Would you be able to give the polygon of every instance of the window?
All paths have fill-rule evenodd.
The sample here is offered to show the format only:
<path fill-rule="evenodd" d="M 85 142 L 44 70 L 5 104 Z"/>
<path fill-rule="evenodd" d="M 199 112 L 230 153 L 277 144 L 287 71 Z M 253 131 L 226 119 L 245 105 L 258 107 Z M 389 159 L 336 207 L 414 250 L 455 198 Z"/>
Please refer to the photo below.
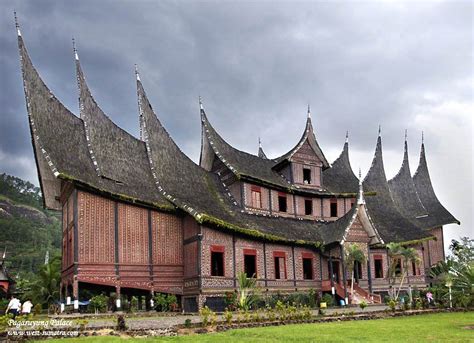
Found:
<path fill-rule="evenodd" d="M 311 169 L 309 168 L 303 168 L 303 183 L 306 184 L 311 184 Z"/>
<path fill-rule="evenodd" d="M 383 260 L 381 256 L 378 256 L 374 257 L 374 264 L 375 274 L 375 278 L 383 278 Z"/>
<path fill-rule="evenodd" d="M 412 262 L 412 271 L 414 276 L 419 275 L 420 275 L 420 271 L 417 265 L 413 260 Z"/>
<path fill-rule="evenodd" d="M 303 254 L 303 279 L 308 280 L 312 280 L 313 278 L 313 259 L 311 254 Z"/>
<path fill-rule="evenodd" d="M 305 215 L 312 215 L 313 211 L 312 200 L 310 199 L 305 199 L 305 203 L 304 201 L 305 207 Z"/>
<path fill-rule="evenodd" d="M 336 217 L 338 216 L 337 205 L 337 199 L 331 199 L 330 206 L 330 217 Z"/>
<path fill-rule="evenodd" d="M 256 278 L 257 276 L 257 265 L 256 254 L 256 250 L 252 249 L 244 249 L 244 272 L 246 273 L 247 277 L 252 277 Z"/>
<path fill-rule="evenodd" d="M 402 274 L 402 265 L 401 260 L 400 258 L 395 260 L 395 269 L 394 267 L 395 275 L 396 277 L 400 277 Z"/>
<path fill-rule="evenodd" d="M 279 209 L 280 212 L 287 212 L 287 199 L 286 195 L 281 195 L 281 193 L 278 197 L 278 201 Z"/>
<path fill-rule="evenodd" d="M 211 276 L 224 276 L 224 247 L 218 246 L 212 246 L 211 249 Z"/>
<path fill-rule="evenodd" d="M 251 191 L 251 206 L 255 208 L 262 208 L 261 194 L 261 190 L 260 187 L 252 186 Z"/>
<path fill-rule="evenodd" d="M 286 260 L 284 252 L 274 252 L 274 261 L 275 275 L 275 279 L 286 279 L 286 265 L 285 260 Z"/>

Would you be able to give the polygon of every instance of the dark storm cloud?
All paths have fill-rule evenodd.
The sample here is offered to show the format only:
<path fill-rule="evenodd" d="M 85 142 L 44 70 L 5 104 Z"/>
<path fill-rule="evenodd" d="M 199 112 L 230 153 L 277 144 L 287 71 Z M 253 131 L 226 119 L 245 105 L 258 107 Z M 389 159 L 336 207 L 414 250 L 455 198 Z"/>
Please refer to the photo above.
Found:
<path fill-rule="evenodd" d="M 72 1 L 38 1 L 2 1 L 0 17 L 1 98 L 0 170 L 32 179 L 36 178 L 22 88 L 12 11 L 17 10 L 25 40 L 33 61 L 45 81 L 60 100 L 75 114 L 78 110 L 71 37 L 75 37 L 82 65 L 95 98 L 106 113 L 120 126 L 136 136 L 138 132 L 137 107 L 133 65 L 137 63 L 149 97 L 161 120 L 183 151 L 197 162 L 200 148 L 200 126 L 197 99 L 202 94 L 210 120 L 227 141 L 242 150 L 256 152 L 258 135 L 262 137 L 264 148 L 270 157 L 282 154 L 296 143 L 303 130 L 307 103 L 311 104 L 318 139 L 329 160 L 335 160 L 342 146 L 346 129 L 350 131 L 353 167 L 368 170 L 375 143 L 378 125 L 382 124 L 384 149 L 389 178 L 398 170 L 401 160 L 404 128 L 409 130 L 412 171 L 416 168 L 420 131 L 425 130 L 433 179 L 439 197 L 468 228 L 472 222 L 472 164 L 472 40 L 472 2 L 332 2 L 315 3 L 233 2 Z M 471 192 L 461 200 L 457 198 L 467 187 Z"/>

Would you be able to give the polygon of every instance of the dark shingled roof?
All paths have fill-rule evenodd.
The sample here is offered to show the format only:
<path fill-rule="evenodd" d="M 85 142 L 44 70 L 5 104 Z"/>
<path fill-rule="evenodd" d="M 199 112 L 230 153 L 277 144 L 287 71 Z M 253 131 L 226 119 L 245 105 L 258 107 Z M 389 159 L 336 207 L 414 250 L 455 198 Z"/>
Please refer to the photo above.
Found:
<path fill-rule="evenodd" d="M 116 125 L 100 108 L 92 96 L 85 79 L 79 60 L 76 52 L 76 68 L 79 91 L 80 115 L 84 122 L 85 129 L 88 139 L 89 151 L 95 167 L 100 177 L 112 180 L 117 183 L 119 191 L 133 198 L 139 198 L 146 202 L 165 206 L 170 204 L 160 194 L 150 187 L 153 182 L 147 156 L 145 143 L 137 139 Z"/>
<path fill-rule="evenodd" d="M 323 223 L 314 221 L 256 215 L 243 212 L 240 208 L 232 203 L 216 174 L 207 171 L 197 165 L 182 152 L 169 135 L 156 116 L 147 98 L 140 79 L 137 83 L 140 108 L 140 112 L 143 117 L 144 135 L 153 175 L 159 191 L 169 200 L 185 211 L 194 216 L 197 221 L 216 225 L 224 229 L 232 229 L 247 235 L 259 237 L 268 237 L 281 240 L 317 243 L 323 241 L 318 229 Z"/>
<path fill-rule="evenodd" d="M 203 132 L 204 136 L 202 139 L 204 143 L 205 138 L 212 148 L 213 153 L 235 174 L 240 177 L 249 177 L 256 180 L 260 180 L 270 184 L 285 188 L 291 188 L 291 183 L 271 168 L 276 164 L 273 160 L 266 159 L 235 149 L 229 144 L 217 133 L 208 120 L 204 109 L 201 109 L 201 119 L 203 127 Z M 200 159 L 204 159 L 202 155 Z"/>
<path fill-rule="evenodd" d="M 201 108 L 202 134 L 203 133 L 201 151 L 201 166 L 209 165 L 212 158 L 210 154 L 214 154 L 238 177 L 256 183 L 264 183 L 271 186 L 282 188 L 298 193 L 305 193 L 325 195 L 332 194 L 324 190 L 319 190 L 301 187 L 291 183 L 274 169 L 275 161 L 250 154 L 236 149 L 226 142 L 215 130 L 210 123 L 206 115 L 205 111 Z"/>
<path fill-rule="evenodd" d="M 308 115 L 304 132 L 298 143 L 295 146 L 295 147 L 285 154 L 276 159 L 275 158 L 277 168 L 281 165 L 289 161 L 292 157 L 300 148 L 303 144 L 307 141 L 318 157 L 321 161 L 323 165 L 323 169 L 327 168 L 330 166 L 316 139 L 313 128 L 310 114 L 308 109 Z"/>
<path fill-rule="evenodd" d="M 376 196 L 367 197 L 366 202 L 367 208 L 371 218 L 384 242 L 404 242 L 425 239 L 431 236 L 430 235 L 403 216 L 397 209 L 392 199 L 385 174 L 383 161 L 381 137 L 379 136 L 377 140 L 376 150 L 371 167 L 363 183 L 365 192 L 376 192 Z"/>
<path fill-rule="evenodd" d="M 402 165 L 399 171 L 395 177 L 388 181 L 389 186 L 392 196 L 394 202 L 403 216 L 415 222 L 418 226 L 423 227 L 422 223 L 417 220 L 418 217 L 426 215 L 427 212 L 420 200 L 417 193 L 412 179 L 409 165 L 407 141 L 405 139 L 404 150 L 404 155 Z"/>
<path fill-rule="evenodd" d="M 334 161 L 331 167 L 324 170 L 323 173 L 323 183 L 325 188 L 332 192 L 337 193 L 356 193 L 358 190 L 358 179 L 354 174 L 351 167 L 349 157 L 349 150 L 348 143 L 346 140 L 342 151 L 338 158 Z"/>
<path fill-rule="evenodd" d="M 42 80 L 32 64 L 21 36 L 19 34 L 18 39 L 27 107 L 34 150 L 37 163 L 40 183 L 44 195 L 45 207 L 60 210 L 60 204 L 56 199 L 60 191 L 60 183 L 58 178 L 76 181 L 81 184 L 89 186 L 99 191 L 126 198 L 138 198 L 137 200 L 147 202 L 154 206 L 172 208 L 169 202 L 164 202 L 158 195 L 147 196 L 148 192 L 144 194 L 140 193 L 140 189 L 134 189 L 133 185 L 119 184 L 112 180 L 98 177 L 89 153 L 83 121 L 70 112 L 50 91 Z"/>
<path fill-rule="evenodd" d="M 428 216 L 419 219 L 424 228 L 431 228 L 453 223 L 461 224 L 450 212 L 449 213 L 439 201 L 433 189 L 430 177 L 426 160 L 424 143 L 422 143 L 419 164 L 417 169 L 413 177 L 413 182 L 419 197 L 421 201 L 428 213 Z"/>

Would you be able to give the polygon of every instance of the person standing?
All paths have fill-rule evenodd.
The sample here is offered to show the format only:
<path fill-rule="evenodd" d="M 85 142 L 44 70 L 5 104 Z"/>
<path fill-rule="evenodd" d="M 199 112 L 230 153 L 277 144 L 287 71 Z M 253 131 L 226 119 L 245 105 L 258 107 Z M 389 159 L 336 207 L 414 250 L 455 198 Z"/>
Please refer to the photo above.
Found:
<path fill-rule="evenodd" d="M 27 300 L 23 303 L 22 308 L 22 312 L 21 310 L 22 315 L 29 315 L 33 306 L 32 302 L 29 300 Z"/>
<path fill-rule="evenodd" d="M 5 313 L 8 314 L 12 314 L 14 319 L 20 312 L 21 308 L 21 302 L 14 296 L 12 296 L 10 301 L 8 305 Z"/>

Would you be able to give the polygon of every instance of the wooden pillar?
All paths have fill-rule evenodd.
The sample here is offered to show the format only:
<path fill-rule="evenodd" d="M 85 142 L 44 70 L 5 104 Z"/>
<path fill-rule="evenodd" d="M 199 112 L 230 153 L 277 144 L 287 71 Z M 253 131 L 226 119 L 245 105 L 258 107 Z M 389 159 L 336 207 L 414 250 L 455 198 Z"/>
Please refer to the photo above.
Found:
<path fill-rule="evenodd" d="M 294 286 L 296 289 L 297 284 L 296 275 L 296 266 L 295 259 L 294 246 L 292 246 L 292 253 L 293 269 L 293 274 Z"/>
<path fill-rule="evenodd" d="M 343 273 L 343 278 L 344 288 L 345 300 L 347 306 L 348 299 L 347 288 L 346 271 L 344 259 L 344 248 L 342 244 L 340 246 L 341 261 Z"/>
<path fill-rule="evenodd" d="M 121 311 L 121 290 L 120 286 L 117 285 L 116 288 L 116 305 L 115 303 L 116 309 L 117 311 Z"/>
<path fill-rule="evenodd" d="M 78 281 L 76 276 L 74 276 L 73 285 L 73 304 L 74 312 L 78 312 L 79 310 L 79 286 Z"/>
<path fill-rule="evenodd" d="M 372 282 L 371 265 L 371 259 L 370 250 L 370 246 L 368 246 L 367 266 L 368 272 L 367 270 L 368 280 L 369 293 L 373 294 L 372 293 L 373 291 L 372 286 Z"/>
<path fill-rule="evenodd" d="M 264 267 L 264 275 L 265 279 L 264 284 L 265 282 L 265 288 L 269 287 L 268 286 L 267 266 L 266 249 L 266 244 L 264 241 L 263 245 L 263 249 Z"/>
<path fill-rule="evenodd" d="M 233 287 L 236 288 L 236 251 L 236 241 L 234 233 L 232 236 L 232 251 L 233 255 L 232 259 L 233 263 Z"/>
<path fill-rule="evenodd" d="M 333 274 L 334 276 L 333 266 L 333 262 L 331 252 L 330 250 L 329 261 L 329 269 L 330 277 L 331 291 L 333 299 L 334 306 L 336 304 L 335 297 L 334 283 L 334 279 Z"/>
<path fill-rule="evenodd" d="M 153 288 L 153 238 L 152 217 L 152 213 L 150 209 L 148 211 L 148 239 L 149 259 L 149 270 L 150 276 L 149 274 L 150 280 L 150 288 Z"/>

